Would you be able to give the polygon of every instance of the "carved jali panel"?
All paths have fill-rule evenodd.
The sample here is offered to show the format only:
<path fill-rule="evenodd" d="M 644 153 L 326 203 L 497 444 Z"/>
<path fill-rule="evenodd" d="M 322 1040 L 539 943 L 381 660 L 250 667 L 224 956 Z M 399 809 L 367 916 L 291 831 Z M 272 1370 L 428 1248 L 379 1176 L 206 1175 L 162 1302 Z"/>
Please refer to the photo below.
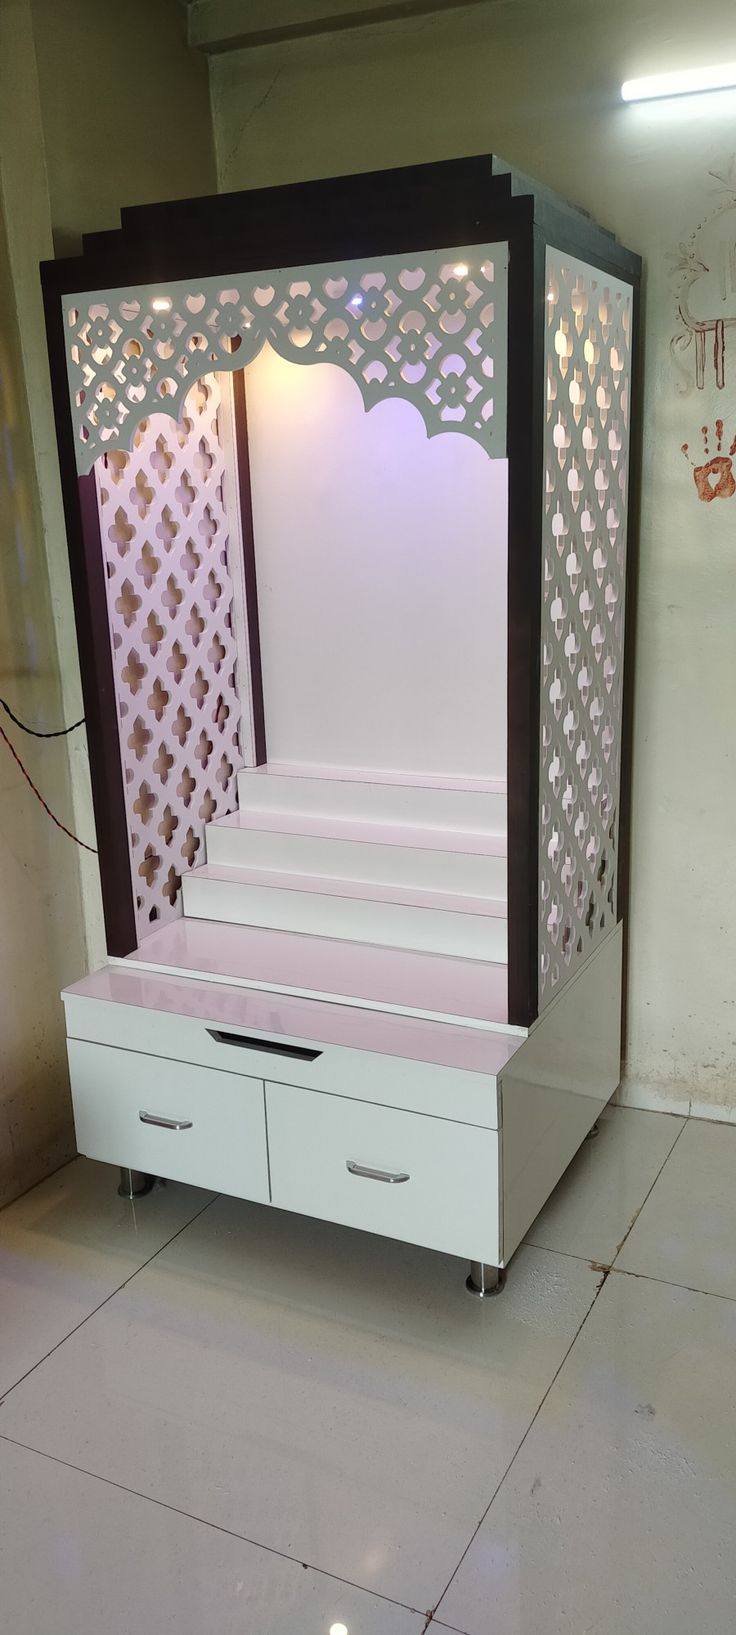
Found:
<path fill-rule="evenodd" d="M 497 244 L 382 258 L 377 263 L 351 262 L 206 279 L 88 293 L 65 300 L 68 375 L 79 472 L 88 471 L 101 450 L 128 448 L 137 422 L 159 410 L 176 417 L 193 382 L 208 371 L 245 367 L 267 342 L 285 359 L 300 364 L 332 362 L 349 373 L 361 391 L 366 408 L 393 396 L 409 399 L 422 414 L 429 436 L 454 430 L 474 438 L 493 458 L 506 456 L 506 372 L 507 244 Z"/>
<path fill-rule="evenodd" d="M 190 391 L 178 422 L 157 413 L 139 424 L 130 454 L 117 448 L 100 457 L 96 466 L 101 538 L 107 573 L 107 591 L 138 939 L 180 913 L 181 874 L 204 860 L 204 823 L 235 809 L 237 771 L 243 762 L 239 746 L 240 705 L 236 688 L 236 646 L 233 631 L 233 588 L 228 560 L 229 534 L 220 382 L 208 374 Z"/>
<path fill-rule="evenodd" d="M 540 1007 L 546 1003 L 615 924 L 620 776 L 632 315 L 632 288 L 551 248 L 547 253 L 546 349 L 547 379 L 541 654 L 539 982 Z"/>

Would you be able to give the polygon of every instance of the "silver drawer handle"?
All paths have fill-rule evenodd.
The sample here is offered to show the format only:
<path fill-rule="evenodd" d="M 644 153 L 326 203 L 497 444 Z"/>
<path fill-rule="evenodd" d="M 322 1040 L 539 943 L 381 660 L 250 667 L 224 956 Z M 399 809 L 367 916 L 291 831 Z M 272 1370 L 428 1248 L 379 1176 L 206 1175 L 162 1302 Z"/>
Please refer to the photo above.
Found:
<path fill-rule="evenodd" d="M 391 1184 L 397 1184 L 407 1182 L 411 1179 L 409 1173 L 403 1172 L 392 1173 L 360 1165 L 356 1161 L 347 1160 L 346 1165 L 347 1169 L 351 1175 Z"/>
<path fill-rule="evenodd" d="M 152 1125 L 170 1130 L 186 1130 L 193 1128 L 193 1121 L 172 1119 L 150 1113 L 141 1109 L 139 1112 L 139 1120 L 145 1124 Z"/>

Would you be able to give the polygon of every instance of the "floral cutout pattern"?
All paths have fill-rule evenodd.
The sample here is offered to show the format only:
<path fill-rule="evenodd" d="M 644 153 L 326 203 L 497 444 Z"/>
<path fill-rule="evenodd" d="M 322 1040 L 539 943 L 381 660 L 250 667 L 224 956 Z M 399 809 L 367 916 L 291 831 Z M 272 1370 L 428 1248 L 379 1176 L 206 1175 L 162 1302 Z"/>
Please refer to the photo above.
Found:
<path fill-rule="evenodd" d="M 221 433 L 221 381 L 208 374 L 185 403 L 178 423 L 158 413 L 139 423 L 131 452 L 102 455 L 95 464 L 102 544 L 106 562 L 108 607 L 120 732 L 132 878 L 138 938 L 181 914 L 181 875 L 202 860 L 205 823 L 236 807 L 236 772 L 243 763 L 239 742 L 240 708 L 237 685 L 225 461 Z M 186 496 L 186 513 L 175 493 Z"/>
<path fill-rule="evenodd" d="M 506 446 L 506 377 L 507 245 L 497 244 L 421 253 L 415 257 L 384 257 L 377 263 L 351 262 L 171 284 L 162 289 L 140 286 L 68 297 L 65 306 L 68 340 L 67 362 L 79 471 L 88 471 L 101 452 L 129 451 L 139 420 L 157 413 L 179 418 L 191 387 L 214 369 L 231 370 L 250 363 L 267 341 L 281 357 L 302 364 L 332 362 L 346 370 L 358 384 L 367 409 L 394 396 L 410 400 L 422 414 L 429 435 L 455 430 L 476 439 L 491 457 L 504 457 Z M 171 472 L 169 434 L 159 424 L 145 474 L 137 472 L 126 488 L 126 517 L 142 519 Z M 193 432 L 186 468 L 180 471 L 176 497 L 181 521 L 188 521 L 198 486 L 212 479 L 212 447 Z M 172 514 L 162 511 L 157 536 L 165 545 Z M 188 528 L 196 547 L 207 537 Z M 200 413 L 196 392 L 191 397 L 195 418 Z M 121 530 L 113 511 L 110 524 Z"/>
<path fill-rule="evenodd" d="M 631 287 L 550 248 L 547 253 L 546 349 L 547 369 L 541 656 L 540 759 L 539 982 L 540 1007 L 547 1003 L 616 923 L 629 436 L 632 299 Z"/>

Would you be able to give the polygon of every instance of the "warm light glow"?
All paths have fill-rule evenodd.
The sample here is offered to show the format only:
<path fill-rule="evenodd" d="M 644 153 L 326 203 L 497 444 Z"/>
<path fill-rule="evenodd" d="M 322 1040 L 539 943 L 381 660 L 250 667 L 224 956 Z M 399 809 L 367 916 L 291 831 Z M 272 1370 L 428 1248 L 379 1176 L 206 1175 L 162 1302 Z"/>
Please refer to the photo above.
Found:
<path fill-rule="evenodd" d="M 469 269 L 467 264 L 463 263 L 459 263 L 453 267 L 454 277 L 463 278 L 467 276 Z"/>
<path fill-rule="evenodd" d="M 652 75 L 625 81 L 621 88 L 622 100 L 634 101 L 707 92 L 736 86 L 736 62 L 731 62 L 715 66 L 686 69 L 674 72 Z"/>
<path fill-rule="evenodd" d="M 161 312 L 170 311 L 172 304 L 171 299 L 165 296 L 155 297 L 152 301 L 152 311 Z"/>
<path fill-rule="evenodd" d="M 348 1629 L 346 1625 L 342 1623 L 336 1623 L 330 1626 L 329 1635 L 349 1635 Z"/>

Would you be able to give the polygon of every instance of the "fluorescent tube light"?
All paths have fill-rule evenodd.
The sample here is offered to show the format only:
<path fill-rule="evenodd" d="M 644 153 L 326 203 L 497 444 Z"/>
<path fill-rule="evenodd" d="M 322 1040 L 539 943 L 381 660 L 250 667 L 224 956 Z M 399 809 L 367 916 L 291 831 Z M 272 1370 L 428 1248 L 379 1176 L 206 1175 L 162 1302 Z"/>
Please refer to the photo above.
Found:
<path fill-rule="evenodd" d="M 620 89 L 623 101 L 635 101 L 707 92 L 736 86 L 736 61 L 725 64 L 646 76 L 625 81 Z"/>

